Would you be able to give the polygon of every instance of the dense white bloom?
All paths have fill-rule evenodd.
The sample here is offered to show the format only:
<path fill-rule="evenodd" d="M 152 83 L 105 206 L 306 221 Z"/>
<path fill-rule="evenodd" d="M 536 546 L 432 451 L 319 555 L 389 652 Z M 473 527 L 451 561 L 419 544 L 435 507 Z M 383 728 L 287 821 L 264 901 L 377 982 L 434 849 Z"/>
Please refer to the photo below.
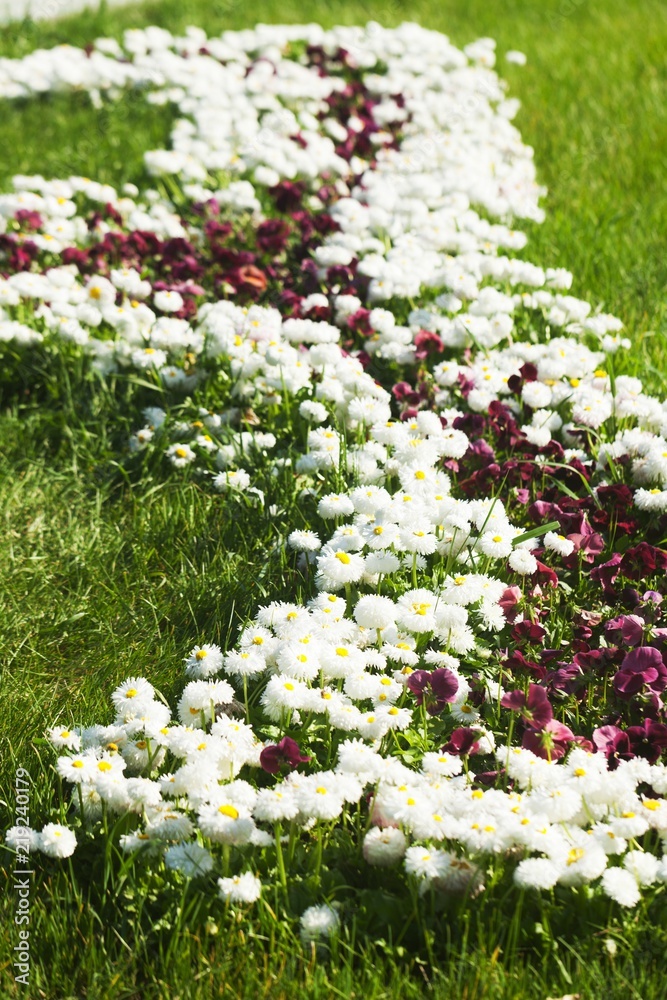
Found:
<path fill-rule="evenodd" d="M 634 495 L 634 504 L 641 510 L 663 513 L 667 510 L 667 490 L 654 488 L 652 489 L 637 489 Z"/>
<path fill-rule="evenodd" d="M 308 530 L 294 530 L 288 537 L 288 546 L 298 552 L 317 552 L 321 547 L 321 541 L 315 532 Z"/>
<path fill-rule="evenodd" d="M 57 823 L 46 824 L 39 835 L 39 849 L 44 853 L 52 857 L 59 858 L 65 858 L 71 856 L 76 848 L 77 842 L 76 836 L 73 831 L 68 828 Z"/>
<path fill-rule="evenodd" d="M 299 407 L 299 412 L 304 419 L 316 424 L 324 423 L 329 417 L 328 411 L 322 403 L 312 400 L 304 400 Z"/>
<path fill-rule="evenodd" d="M 178 292 L 172 291 L 159 291 L 154 294 L 153 299 L 155 307 L 163 312 L 169 313 L 178 312 L 183 308 L 184 302 L 183 298 Z"/>
<path fill-rule="evenodd" d="M 188 878 L 204 875 L 213 869 L 213 858 L 207 850 L 195 842 L 190 843 L 173 845 L 166 850 L 164 858 L 166 866 L 180 872 Z"/>
<path fill-rule="evenodd" d="M 300 933 L 302 940 L 306 943 L 328 937 L 337 932 L 340 925 L 340 919 L 336 911 L 330 906 L 325 904 L 308 907 L 302 914 L 300 920 Z"/>
<path fill-rule="evenodd" d="M 364 569 L 364 557 L 358 554 L 334 548 L 330 545 L 325 545 L 322 550 L 317 562 L 318 577 L 322 584 L 321 589 L 337 590 L 349 583 L 357 582 L 362 576 Z"/>
<path fill-rule="evenodd" d="M 57 726 L 49 729 L 47 732 L 48 737 L 53 746 L 59 749 L 79 750 L 81 746 L 81 738 L 78 732 L 61 726 Z"/>
<path fill-rule="evenodd" d="M 40 834 L 35 830 L 27 826 L 15 825 L 7 830 L 5 834 L 5 842 L 8 848 L 17 852 L 24 854 L 32 852 L 40 849 Z"/>
<path fill-rule="evenodd" d="M 194 462 L 196 458 L 196 454 L 190 446 L 186 443 L 178 443 L 172 445 L 166 450 L 166 454 L 172 464 L 178 468 L 183 467 Z"/>
<path fill-rule="evenodd" d="M 438 849 L 422 847 L 416 845 L 408 848 L 405 854 L 405 868 L 407 873 L 423 879 L 431 880 L 446 874 L 449 864 L 449 857 L 445 852 Z"/>
<path fill-rule="evenodd" d="M 215 488 L 221 492 L 236 491 L 241 492 L 247 490 L 251 482 L 250 475 L 243 469 L 223 471 L 214 476 L 213 481 Z"/>
<path fill-rule="evenodd" d="M 537 572 L 538 567 L 536 558 L 530 552 L 523 548 L 515 548 L 510 555 L 508 561 L 512 570 L 521 575 L 531 575 Z"/>
<path fill-rule="evenodd" d="M 248 842 L 254 829 L 254 824 L 248 810 L 229 801 L 224 801 L 219 804 L 213 803 L 204 806 L 200 809 L 198 818 L 200 827 L 204 835 L 215 842 L 227 844 L 243 844 Z"/>
<path fill-rule="evenodd" d="M 223 660 L 223 656 L 219 646 L 212 644 L 204 644 L 200 646 L 195 646 L 185 661 L 187 675 L 199 679 L 205 679 L 215 674 L 222 668 Z"/>
<path fill-rule="evenodd" d="M 547 858 L 528 858 L 520 862 L 514 872 L 514 881 L 521 888 L 533 888 L 543 890 L 552 888 L 558 881 L 562 873 L 562 869 Z"/>
<path fill-rule="evenodd" d="M 354 512 L 354 506 L 351 499 L 345 494 L 329 494 L 320 500 L 318 506 L 318 511 L 321 517 L 326 519 L 349 516 Z"/>
<path fill-rule="evenodd" d="M 639 900 L 640 896 L 639 886 L 637 880 L 631 872 L 623 868 L 613 867 L 606 869 L 602 875 L 601 883 L 604 893 L 623 907 L 634 907 Z"/>
<path fill-rule="evenodd" d="M 261 880 L 248 871 L 240 875 L 218 879 L 219 894 L 223 900 L 233 903 L 240 903 L 249 904 L 254 902 L 260 897 L 262 885 Z"/>
<path fill-rule="evenodd" d="M 404 833 L 396 827 L 372 827 L 365 836 L 363 844 L 363 854 L 366 861 L 370 864 L 382 867 L 387 867 L 395 864 L 404 856 L 407 846 L 407 840 Z"/>
<path fill-rule="evenodd" d="M 397 611 L 395 604 L 390 598 L 369 595 L 361 598 L 354 607 L 354 617 L 358 624 L 365 628 L 383 630 L 395 622 Z"/>
<path fill-rule="evenodd" d="M 120 685 L 112 694 L 111 699 L 119 715 L 128 710 L 138 713 L 146 709 L 147 705 L 153 700 L 154 690 L 151 684 L 144 678 L 129 678 Z"/>
<path fill-rule="evenodd" d="M 545 532 L 544 539 L 544 548 L 551 550 L 562 556 L 569 556 L 574 549 L 574 543 L 569 539 L 553 531 Z"/>

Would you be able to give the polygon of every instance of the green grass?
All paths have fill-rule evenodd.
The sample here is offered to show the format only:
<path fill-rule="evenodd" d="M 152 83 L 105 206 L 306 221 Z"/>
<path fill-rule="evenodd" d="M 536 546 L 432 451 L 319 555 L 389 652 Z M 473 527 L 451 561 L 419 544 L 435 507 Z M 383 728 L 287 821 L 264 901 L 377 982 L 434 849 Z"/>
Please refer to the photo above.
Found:
<path fill-rule="evenodd" d="M 35 823 L 50 796 L 49 755 L 39 741 L 45 723 L 109 719 L 108 692 L 128 674 L 147 672 L 167 697 L 179 683 L 181 658 L 198 640 L 224 641 L 264 597 L 294 593 L 295 582 L 275 540 L 298 521 L 298 499 L 293 493 L 280 516 L 260 518 L 249 508 L 234 516 L 229 506 L 196 487 L 144 481 L 133 489 L 119 488 L 104 436 L 66 435 L 77 413 L 66 408 L 58 414 L 59 434 L 52 437 L 40 415 L 21 420 L 11 413 L 0 416 L 0 571 L 5 581 L 0 625 L 1 687 L 5 715 L 2 752 L 3 799 L 11 805 L 14 767 L 26 766 L 36 780 L 33 807 Z M 79 16 L 51 25 L 16 24 L 2 33 L 0 55 L 18 55 L 63 41 L 81 45 L 102 34 L 119 35 L 124 27 L 155 23 L 177 30 L 196 22 L 210 33 L 264 21 L 363 22 L 372 18 L 391 25 L 410 18 L 447 33 L 460 45 L 486 33 L 498 39 L 500 49 L 521 48 L 529 57 L 528 67 L 498 66 L 523 106 L 516 124 L 535 151 L 540 180 L 550 188 L 545 224 L 530 227 L 529 259 L 544 265 L 567 266 L 575 274 L 574 291 L 622 317 L 635 345 L 630 364 L 655 391 L 664 391 L 667 194 L 662 177 L 667 148 L 667 7 L 652 0 L 542 0 L 453 0 L 322 3 L 168 0 Z M 164 925 L 152 926 L 152 899 L 144 912 L 119 879 L 106 896 L 93 881 L 72 887 L 67 872 L 45 864 L 35 885 L 33 983 L 27 995 L 48 998 L 259 997 L 318 996 L 504 998 L 562 996 L 657 999 L 665 994 L 660 974 L 665 944 L 644 913 L 626 923 L 613 961 L 604 950 L 607 916 L 598 917 L 599 934 L 579 941 L 584 922 L 539 934 L 527 923 L 524 940 L 512 943 L 493 897 L 475 903 L 474 927 L 455 923 L 438 973 L 380 944 L 369 954 L 350 941 L 331 967 L 303 958 L 295 940 L 264 918 L 266 942 L 226 924 L 218 935 L 172 926 L 182 912 L 180 899 L 163 899 Z M 140 176 L 142 150 L 166 143 L 170 115 L 131 96 L 96 112 L 83 94 L 74 94 L 3 106 L 0 121 L 0 186 L 18 171 L 60 176 L 79 172 L 114 183 Z M 13 947 L 12 899 L 3 904 L 0 967 L 2 997 L 15 995 L 8 955 Z"/>

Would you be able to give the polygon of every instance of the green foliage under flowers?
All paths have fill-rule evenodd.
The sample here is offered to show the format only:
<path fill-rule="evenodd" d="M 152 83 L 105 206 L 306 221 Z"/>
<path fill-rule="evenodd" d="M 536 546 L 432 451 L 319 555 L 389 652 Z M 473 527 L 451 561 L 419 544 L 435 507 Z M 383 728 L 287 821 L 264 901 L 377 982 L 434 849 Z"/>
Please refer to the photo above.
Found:
<path fill-rule="evenodd" d="M 62 722 L 104 715 L 109 691 L 122 678 L 147 671 L 167 699 L 180 687 L 179 661 L 197 637 L 224 645 L 260 601 L 298 595 L 299 579 L 275 539 L 303 522 L 297 490 L 281 484 L 279 511 L 238 504 L 233 515 L 194 482 L 166 481 L 147 470 L 139 481 L 126 482 L 115 463 L 115 440 L 130 430 L 104 419 L 111 411 L 103 383 L 65 383 L 52 358 L 44 358 L 45 408 L 19 392 L 0 420 L 0 571 L 4 580 L 0 643 L 4 722 L 2 760 L 3 800 L 11 802 L 14 768 L 25 766 L 34 778 L 30 810 L 36 819 L 52 807 L 50 754 L 35 735 L 63 707 Z M 503 872 L 472 909 L 460 901 L 444 914 L 421 916 L 427 949 L 416 950 L 410 913 L 397 913 L 385 924 L 390 877 L 377 875 L 327 961 L 306 951 L 292 928 L 276 919 L 269 891 L 253 922 L 227 912 L 216 896 L 166 882 L 125 857 L 90 850 L 76 870 L 44 859 L 34 883 L 31 996 L 49 998 L 124 998 L 293 997 L 437 998 L 600 997 L 657 1000 L 665 994 L 661 971 L 667 940 L 660 896 L 649 910 L 643 902 L 622 925 L 610 922 L 611 906 L 581 894 L 574 908 L 558 909 L 555 896 L 511 910 Z M 666 11 L 661 4 L 558 0 L 543 3 L 423 2 L 287 3 L 165 2 L 72 17 L 55 26 L 12 25 L 0 43 L 2 55 L 18 55 L 61 40 L 81 45 L 98 35 L 118 35 L 127 26 L 155 23 L 174 29 L 200 22 L 209 33 L 265 20 L 335 23 L 413 19 L 448 33 L 459 44 L 485 33 L 529 55 L 527 69 L 502 68 L 524 107 L 516 123 L 535 150 L 541 178 L 551 191 L 544 225 L 530 228 L 531 257 L 539 264 L 568 266 L 575 274 L 574 294 L 586 295 L 623 319 L 638 348 L 631 361 L 651 388 L 664 389 L 664 291 L 667 267 L 660 243 L 667 221 L 667 198 L 660 178 L 667 142 L 666 79 L 659 55 L 667 39 Z M 83 94 L 3 108 L 0 136 L 2 182 L 16 172 L 81 173 L 112 182 L 141 174 L 143 149 L 165 145 L 169 115 L 134 99 L 95 112 Z M 2 996 L 20 995 L 11 970 L 13 902 L 8 892 L 2 903 Z M 382 916 L 384 939 L 369 947 L 357 938 L 357 927 L 372 930 Z M 290 893 L 295 917 L 303 910 L 298 878 Z M 344 857 L 354 843 L 342 830 L 334 849 Z M 10 875 L 9 857 L 3 854 L 3 874 Z"/>

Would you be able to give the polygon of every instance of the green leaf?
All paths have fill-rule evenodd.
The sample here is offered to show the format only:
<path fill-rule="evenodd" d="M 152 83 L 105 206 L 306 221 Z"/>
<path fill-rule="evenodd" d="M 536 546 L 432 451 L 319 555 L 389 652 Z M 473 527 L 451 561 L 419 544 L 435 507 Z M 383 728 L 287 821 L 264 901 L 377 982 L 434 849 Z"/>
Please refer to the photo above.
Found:
<path fill-rule="evenodd" d="M 560 526 L 558 521 L 552 521 L 544 525 L 539 526 L 523 533 L 513 539 L 513 547 L 515 547 L 519 544 L 530 539 L 541 536 L 547 532 L 558 529 Z"/>

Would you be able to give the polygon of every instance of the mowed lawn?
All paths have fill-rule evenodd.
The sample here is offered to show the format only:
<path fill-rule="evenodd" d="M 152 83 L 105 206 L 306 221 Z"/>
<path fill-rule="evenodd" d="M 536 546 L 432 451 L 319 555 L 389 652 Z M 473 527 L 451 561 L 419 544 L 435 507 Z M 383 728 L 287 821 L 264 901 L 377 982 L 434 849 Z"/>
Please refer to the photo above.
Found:
<path fill-rule="evenodd" d="M 3 613 L 0 619 L 3 800 L 12 806 L 15 767 L 27 767 L 35 780 L 31 816 L 38 827 L 51 800 L 50 751 L 41 740 L 46 724 L 110 720 L 109 692 L 126 675 L 146 673 L 167 698 L 179 688 L 182 658 L 197 641 L 232 642 L 239 622 L 264 600 L 294 594 L 294 582 L 279 543 L 287 531 L 304 524 L 296 495 L 268 497 L 281 508 L 273 517 L 245 508 L 234 520 L 221 498 L 157 473 L 130 489 L 115 465 L 117 427 L 110 426 L 103 398 L 97 412 L 81 417 L 75 390 L 58 393 L 58 406 L 40 410 L 27 397 L 0 412 L 0 565 Z M 544 266 L 565 266 L 574 272 L 573 291 L 621 317 L 634 346 L 621 363 L 658 394 L 667 394 L 666 260 L 667 200 L 664 171 L 667 149 L 667 6 L 657 0 L 452 0 L 319 3 L 228 0 L 168 0 L 79 15 L 50 25 L 16 24 L 1 32 L 0 56 L 15 56 L 65 41 L 81 46 L 101 35 L 121 35 L 123 28 L 155 23 L 177 31 L 196 23 L 212 33 L 265 21 L 345 23 L 416 21 L 446 33 L 461 46 L 484 34 L 497 38 L 500 53 L 520 48 L 529 58 L 523 69 L 499 59 L 498 70 L 523 105 L 516 124 L 534 149 L 540 181 L 549 188 L 544 225 L 531 227 L 527 258 Z M 451 928 L 450 960 L 437 974 L 383 942 L 367 952 L 352 940 L 330 969 L 299 958 L 296 941 L 265 918 L 262 939 L 250 940 L 243 931 L 191 931 L 179 900 L 163 903 L 182 918 L 179 926 L 148 927 L 141 901 L 125 885 L 104 893 L 81 878 L 73 884 L 66 864 L 37 876 L 33 906 L 35 952 L 30 996 L 50 998 L 261 997 L 321 996 L 494 998 L 582 996 L 650 999 L 665 996 L 660 971 L 665 945 L 635 912 L 610 958 L 603 919 L 596 934 L 579 940 L 575 913 L 569 933 L 546 925 L 536 932 L 543 948 L 496 948 L 504 915 L 490 899 L 474 904 L 466 927 Z M 2 106 L 0 117 L 0 188 L 6 189 L 14 173 L 83 174 L 114 184 L 141 177 L 143 151 L 167 143 L 170 115 L 131 95 L 96 112 L 82 93 Z M 11 967 L 13 901 L 9 892 L 1 915 L 0 996 L 16 996 Z M 66 379 L 65 368 L 48 374 L 54 383 Z"/>

